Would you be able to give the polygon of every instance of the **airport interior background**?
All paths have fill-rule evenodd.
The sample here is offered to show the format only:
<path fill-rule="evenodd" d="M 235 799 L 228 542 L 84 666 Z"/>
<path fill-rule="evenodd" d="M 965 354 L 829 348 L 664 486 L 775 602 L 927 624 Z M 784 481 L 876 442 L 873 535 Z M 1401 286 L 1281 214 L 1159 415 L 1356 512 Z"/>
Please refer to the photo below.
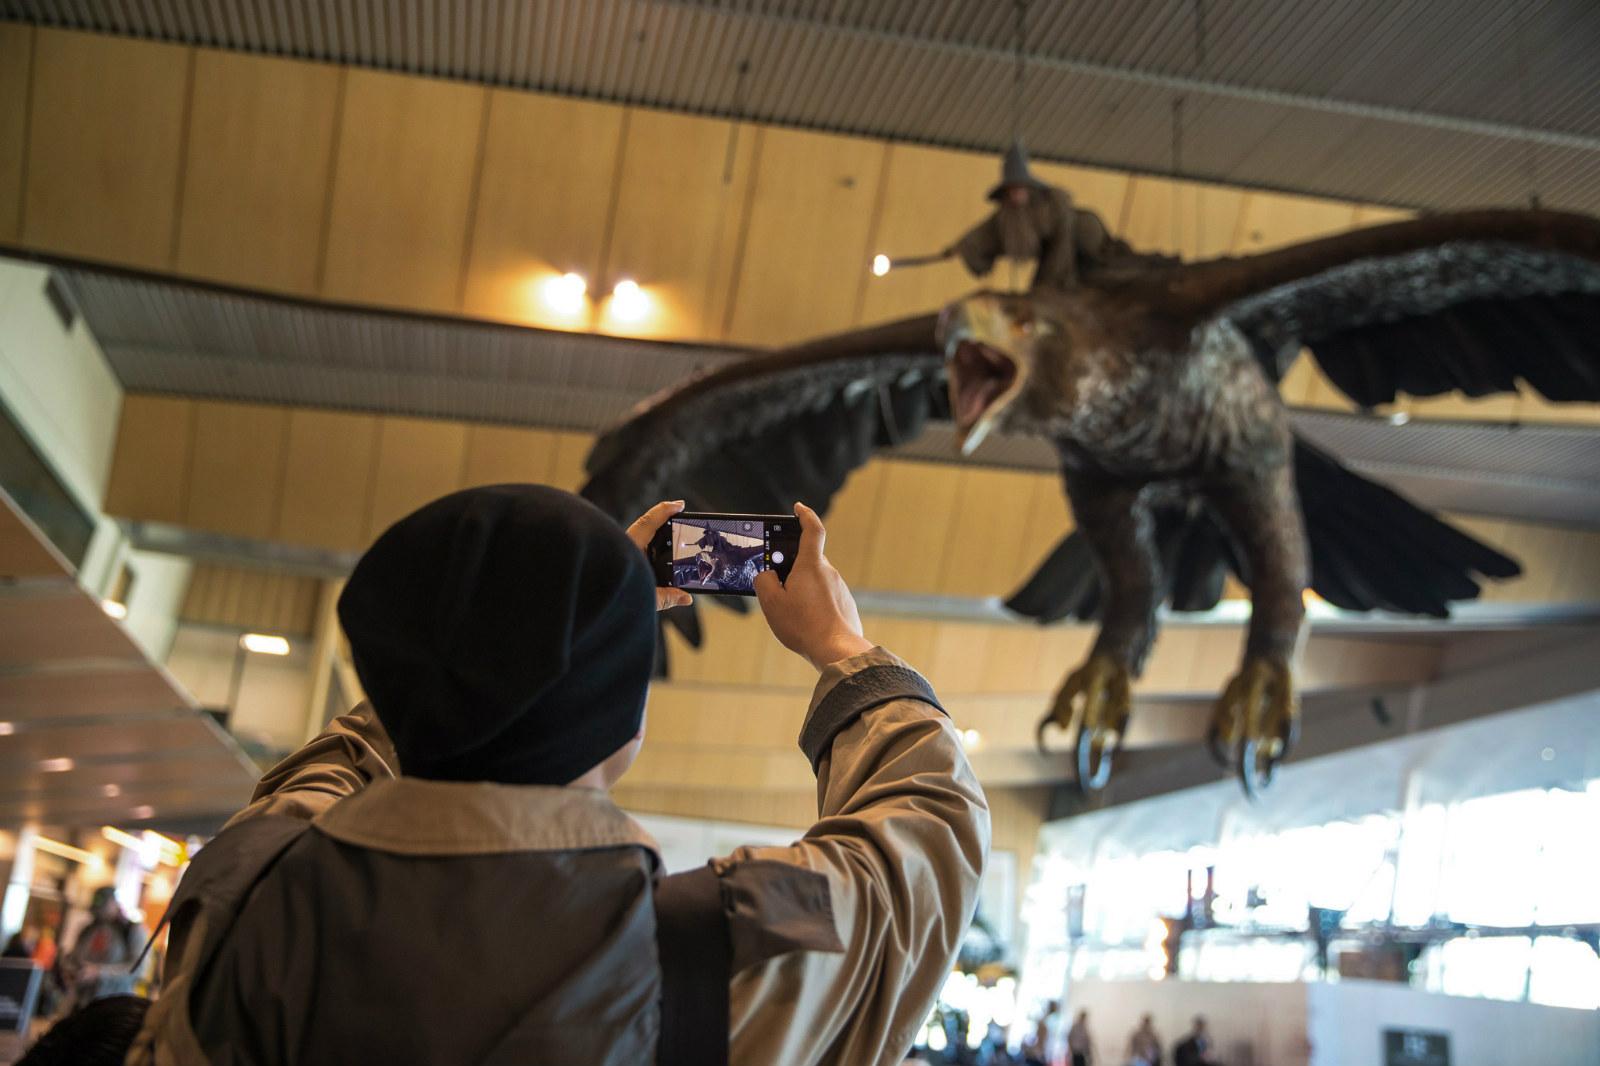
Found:
<path fill-rule="evenodd" d="M 46 975 L 108 885 L 125 914 L 153 930 L 189 857 L 246 801 L 260 772 L 363 698 L 333 607 L 354 560 L 379 532 L 421 503 L 464 486 L 516 481 L 578 489 L 594 437 L 654 392 L 762 350 L 927 311 L 979 286 L 956 262 L 897 267 L 893 258 L 941 250 L 982 215 L 1005 148 L 1020 136 L 1038 174 L 1136 249 L 1191 259 L 1247 255 L 1424 214 L 1476 206 L 1545 207 L 1600 216 L 1600 10 L 1586 0 L 1033 0 L 741 0 L 261 0 L 83 3 L 0 0 L 0 937 L 25 948 L 1 975 L 8 1035 L 47 1013 Z M 1056 456 L 1041 439 L 998 433 L 963 455 L 946 425 L 882 452 L 848 478 L 828 512 L 828 553 L 857 593 L 868 635 L 927 673 L 958 728 L 992 807 L 993 851 L 976 922 L 916 1051 L 928 1063 L 1017 1061 L 1054 1000 L 1053 1039 L 1084 1009 L 1099 1063 L 1118 1064 L 1142 1014 L 1171 1046 L 1204 1014 L 1217 1062 L 1259 1066 L 1600 1065 L 1600 404 L 1551 402 L 1530 388 L 1475 399 L 1452 393 L 1360 408 L 1303 358 L 1281 382 L 1296 433 L 1520 562 L 1521 572 L 1433 619 L 1342 610 L 1308 593 L 1300 743 L 1254 797 L 1206 751 L 1210 703 L 1235 669 L 1250 601 L 1234 577 L 1210 611 L 1167 611 L 1108 783 L 1085 789 L 1061 740 L 1039 751 L 1034 726 L 1095 635 L 1092 623 L 1021 620 L 1001 603 L 1073 527 Z M 670 672 L 650 690 L 648 744 L 614 795 L 682 870 L 744 843 L 788 842 L 815 818 L 816 788 L 795 740 L 815 674 L 770 638 L 759 616 L 705 607 L 701 648 L 664 629 Z M 1023 284 L 1003 263 L 988 284 Z"/>

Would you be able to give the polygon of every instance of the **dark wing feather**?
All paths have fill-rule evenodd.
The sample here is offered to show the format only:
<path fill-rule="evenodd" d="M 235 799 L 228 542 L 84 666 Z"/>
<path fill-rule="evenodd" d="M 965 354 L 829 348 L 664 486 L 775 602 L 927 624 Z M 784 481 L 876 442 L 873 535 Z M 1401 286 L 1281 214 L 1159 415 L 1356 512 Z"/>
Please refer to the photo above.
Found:
<path fill-rule="evenodd" d="M 1551 400 L 1600 400 L 1600 220 L 1580 215 L 1528 210 L 1502 210 L 1445 214 L 1365 229 L 1247 258 L 1215 260 L 1176 269 L 1168 291 L 1198 317 L 1226 316 L 1247 336 L 1277 377 L 1303 346 L 1309 349 L 1331 381 L 1361 407 L 1390 403 L 1401 393 L 1424 396 L 1456 390 L 1473 397 L 1515 390 L 1520 378 Z"/>
<path fill-rule="evenodd" d="M 824 512 L 847 476 L 880 449 L 915 438 L 929 419 L 949 417 L 942 356 L 935 342 L 936 316 L 929 315 L 846 334 L 752 358 L 708 373 L 642 403 L 625 422 L 600 437 L 587 460 L 588 481 L 580 493 L 620 520 L 629 520 L 661 498 L 684 498 L 694 510 L 788 513 L 797 498 Z"/>

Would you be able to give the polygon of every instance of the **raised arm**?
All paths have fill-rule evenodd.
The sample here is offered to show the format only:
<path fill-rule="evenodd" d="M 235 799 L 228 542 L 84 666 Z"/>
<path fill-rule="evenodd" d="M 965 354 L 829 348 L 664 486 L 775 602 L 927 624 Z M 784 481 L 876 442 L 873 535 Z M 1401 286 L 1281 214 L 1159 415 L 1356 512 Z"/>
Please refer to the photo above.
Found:
<path fill-rule="evenodd" d="M 734 1064 L 835 1062 L 898 1064 L 913 1041 L 953 964 L 973 912 L 989 846 L 988 806 L 954 729 L 927 682 L 905 662 L 864 639 L 849 591 L 823 556 L 820 520 L 801 509 L 805 538 L 787 589 L 772 576 L 761 579 L 762 606 L 780 640 L 822 669 L 799 742 L 818 775 L 819 821 L 790 847 L 741 849 L 725 862 L 762 859 L 795 864 L 827 877 L 842 953 L 798 952 L 743 972 L 732 982 L 731 1053 Z"/>
<path fill-rule="evenodd" d="M 347 714 L 333 719 L 321 734 L 268 770 L 256 787 L 251 803 L 229 820 L 229 826 L 262 814 L 278 814 L 310 820 L 340 799 L 360 791 L 376 780 L 396 777 L 399 773 L 398 760 L 391 743 L 369 702 L 364 702 Z"/>

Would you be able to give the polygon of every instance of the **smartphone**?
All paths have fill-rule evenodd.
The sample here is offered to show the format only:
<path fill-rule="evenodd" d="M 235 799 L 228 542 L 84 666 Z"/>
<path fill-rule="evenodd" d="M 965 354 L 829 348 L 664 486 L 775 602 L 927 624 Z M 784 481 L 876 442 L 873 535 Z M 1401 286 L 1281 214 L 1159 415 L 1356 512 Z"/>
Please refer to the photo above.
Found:
<path fill-rule="evenodd" d="M 693 512 L 681 512 L 662 526 L 650 545 L 649 556 L 659 586 L 678 588 L 697 593 L 753 595 L 756 574 L 771 568 L 785 581 L 797 555 L 800 537 L 800 521 L 792 515 L 759 515 Z"/>

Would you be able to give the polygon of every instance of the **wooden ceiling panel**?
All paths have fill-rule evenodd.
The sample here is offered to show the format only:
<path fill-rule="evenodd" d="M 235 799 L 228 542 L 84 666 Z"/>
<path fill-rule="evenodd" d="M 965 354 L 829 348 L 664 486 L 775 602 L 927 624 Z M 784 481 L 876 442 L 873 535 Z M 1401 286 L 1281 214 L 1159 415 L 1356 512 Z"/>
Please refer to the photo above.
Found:
<path fill-rule="evenodd" d="M 288 408 L 236 403 L 215 402 L 198 405 L 195 414 L 186 523 L 200 529 L 244 537 L 261 536 L 263 531 L 275 528 L 283 484 L 289 416 Z"/>
<path fill-rule="evenodd" d="M 959 474 L 954 509 L 955 518 L 937 586 L 943 594 L 976 597 L 1001 596 L 1013 590 L 1023 575 L 1023 554 L 1035 486 L 1041 475 L 1017 471 L 962 467 Z"/>
<path fill-rule="evenodd" d="M 946 548 L 957 520 L 956 502 L 959 480 L 948 467 L 929 463 L 895 462 L 886 464 L 878 522 L 874 526 L 862 587 L 888 591 L 927 592 L 937 591 Z"/>
<path fill-rule="evenodd" d="M 451 313 L 458 310 L 470 202 L 473 192 L 487 92 L 480 87 L 366 70 L 347 71 L 325 257 L 323 295 L 328 299 Z"/>
<path fill-rule="evenodd" d="M 28 823 L 50 825 L 87 826 L 124 823 L 131 820 L 129 811 L 142 806 L 153 808 L 153 818 L 168 820 L 216 815 L 219 822 L 241 808 L 250 800 L 251 789 L 248 783 L 198 780 L 194 784 L 156 788 L 133 786 L 110 798 L 95 793 L 31 797 L 14 802 L 0 802 L 0 824 Z"/>
<path fill-rule="evenodd" d="M 983 197 L 996 178 L 995 160 L 988 156 L 908 145 L 891 145 L 886 158 L 882 209 L 868 256 L 855 266 L 865 291 L 860 322 L 879 322 L 931 311 L 980 285 L 956 259 L 930 266 L 892 270 L 883 277 L 873 277 L 868 270 L 870 255 L 902 256 L 932 254 L 957 241 L 966 226 L 980 221 L 992 208 Z M 970 222 L 961 223 L 964 212 L 971 215 Z"/>
<path fill-rule="evenodd" d="M 189 706 L 165 675 L 153 667 L 130 664 L 112 669 L 79 672 L 40 671 L 7 677 L 0 685 L 0 719 L 14 722 L 37 718 L 68 718 L 158 711 Z"/>
<path fill-rule="evenodd" d="M 33 35 L 34 27 L 14 22 L 0 22 L 0 240 L 13 241 L 20 236 L 23 179 Z"/>
<path fill-rule="evenodd" d="M 467 430 L 464 424 L 433 420 L 389 417 L 382 420 L 365 538 L 369 541 L 417 507 L 460 488 L 466 450 Z"/>
<path fill-rule="evenodd" d="M 11 803 L 34 797 L 52 798 L 92 795 L 121 799 L 123 793 L 133 787 L 192 786 L 196 783 L 226 781 L 231 777 L 248 789 L 251 769 L 237 757 L 219 747 L 207 754 L 192 751 L 131 753 L 127 759 L 101 758 L 80 760 L 72 770 L 64 772 L 42 772 L 35 767 L 9 768 L 0 780 L 0 802 Z"/>
<path fill-rule="evenodd" d="M 27 161 L 23 237 L 33 246 L 58 253 L 154 269 L 171 266 L 192 50 L 172 45 L 37 28 Z"/>
<path fill-rule="evenodd" d="M 374 482 L 374 463 L 377 452 L 379 418 L 369 415 L 298 408 L 289 411 L 281 503 L 276 518 L 275 537 L 291 543 L 342 551 L 363 547 L 368 497 Z"/>
<path fill-rule="evenodd" d="M 770 347 L 849 328 L 855 317 L 857 296 L 867 274 L 868 244 L 886 146 L 861 139 L 767 127 L 761 131 L 750 212 L 740 247 L 728 341 Z"/>
<path fill-rule="evenodd" d="M 516 483 L 549 484 L 554 470 L 558 441 L 557 435 L 550 431 L 505 426 L 473 425 L 468 427 L 464 486 Z"/>
<path fill-rule="evenodd" d="M 193 400 L 143 394 L 125 395 L 121 409 L 113 466 L 105 507 L 109 513 L 132 520 L 180 523 L 184 520 L 188 490 L 188 477 L 196 410 L 201 404 Z"/>
<path fill-rule="evenodd" d="M 538 295 L 539 284 L 572 270 L 584 276 L 599 296 L 604 239 L 614 196 L 617 160 L 625 113 L 621 107 L 504 90 L 491 90 L 465 284 L 464 311 L 482 317 L 555 328 L 586 329 L 590 324 L 588 313 L 567 314 L 549 307 Z"/>
<path fill-rule="evenodd" d="M 74 574 L 71 566 L 6 493 L 0 490 L 0 584 L 10 581 L 46 579 L 68 579 Z"/>
<path fill-rule="evenodd" d="M 754 131 L 719 120 L 638 109 L 629 114 L 607 265 L 611 277 L 632 277 L 659 303 L 656 311 L 643 322 L 625 326 L 603 321 L 605 331 L 680 339 L 714 339 L 723 335 L 734 255 L 748 197 Z"/>
<path fill-rule="evenodd" d="M 342 75 L 338 67 L 202 49 L 197 54 L 176 261 L 177 271 L 219 281 L 306 296 L 315 296 Z"/>
<path fill-rule="evenodd" d="M 182 713 L 168 717 L 97 721 L 23 730 L 0 736 L 0 764 L 9 772 L 45 760 L 61 758 L 76 759 L 202 748 L 215 744 L 214 725 L 200 713 Z"/>
<path fill-rule="evenodd" d="M 61 591 L 0 595 L 0 667 L 29 665 L 79 659 L 143 661 L 143 655 L 124 632 L 107 618 L 97 603 L 75 586 L 65 586 Z"/>

